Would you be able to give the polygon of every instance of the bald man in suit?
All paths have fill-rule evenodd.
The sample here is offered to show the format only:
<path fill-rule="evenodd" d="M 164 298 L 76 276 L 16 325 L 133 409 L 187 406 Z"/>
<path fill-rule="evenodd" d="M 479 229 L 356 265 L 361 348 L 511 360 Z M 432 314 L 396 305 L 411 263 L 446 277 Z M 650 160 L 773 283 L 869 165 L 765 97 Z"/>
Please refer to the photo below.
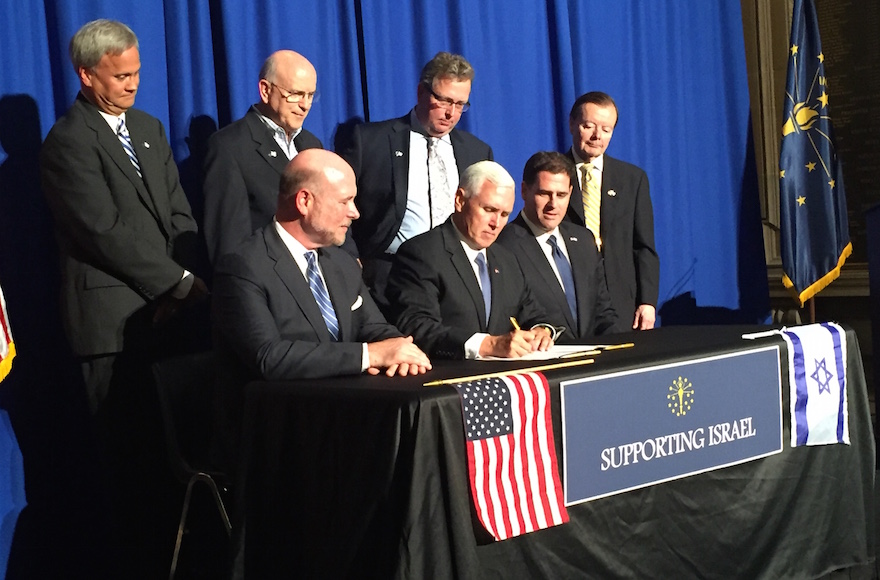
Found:
<path fill-rule="evenodd" d="M 205 199 L 204 230 L 210 261 L 214 264 L 224 254 L 234 249 L 254 232 L 271 222 L 276 208 L 279 182 L 287 164 L 298 153 L 307 149 L 322 147 L 320 139 L 302 127 L 317 93 L 317 74 L 313 65 L 303 56 L 291 50 L 280 50 L 268 56 L 260 71 L 258 86 L 260 100 L 249 109 L 245 116 L 213 134 L 209 140 L 204 166 L 203 190 Z"/>
<path fill-rule="evenodd" d="M 277 380 L 323 377 L 385 371 L 387 375 L 424 373 L 431 365 L 425 354 L 384 319 L 367 290 L 355 259 L 339 247 L 353 221 L 360 217 L 354 202 L 356 193 L 355 178 L 351 167 L 335 153 L 313 148 L 296 156 L 288 165 L 282 178 L 275 219 L 234 251 L 222 257 L 216 270 L 213 315 L 218 350 L 230 353 L 247 368 L 254 378 Z"/>

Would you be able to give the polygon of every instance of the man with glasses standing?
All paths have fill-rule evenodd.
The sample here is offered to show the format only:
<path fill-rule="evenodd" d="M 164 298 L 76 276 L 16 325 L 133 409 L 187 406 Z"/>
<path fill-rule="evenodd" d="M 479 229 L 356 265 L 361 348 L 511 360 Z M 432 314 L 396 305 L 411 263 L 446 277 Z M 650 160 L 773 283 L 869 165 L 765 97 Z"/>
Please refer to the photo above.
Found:
<path fill-rule="evenodd" d="M 361 217 L 353 225 L 351 233 L 364 269 L 364 278 L 379 305 L 385 305 L 384 291 L 393 256 L 402 243 L 443 223 L 453 213 L 455 192 L 459 183 L 459 177 L 467 167 L 479 161 L 494 159 L 490 146 L 469 133 L 455 128 L 468 106 L 474 70 L 464 57 L 441 51 L 423 67 L 417 88 L 417 103 L 409 113 L 399 118 L 356 126 L 348 142 L 339 144 L 339 153 L 353 168 L 357 177 L 357 204 Z"/>
<path fill-rule="evenodd" d="M 224 254 L 234 249 L 254 232 L 271 222 L 275 212 L 280 178 L 289 161 L 301 151 L 311 148 L 323 148 L 320 139 L 301 127 L 317 97 L 317 77 L 315 68 L 305 57 L 291 50 L 280 50 L 268 57 L 260 71 L 258 87 L 260 99 L 243 117 L 211 136 L 205 160 L 203 189 L 205 198 L 204 230 L 210 259 L 213 265 Z"/>

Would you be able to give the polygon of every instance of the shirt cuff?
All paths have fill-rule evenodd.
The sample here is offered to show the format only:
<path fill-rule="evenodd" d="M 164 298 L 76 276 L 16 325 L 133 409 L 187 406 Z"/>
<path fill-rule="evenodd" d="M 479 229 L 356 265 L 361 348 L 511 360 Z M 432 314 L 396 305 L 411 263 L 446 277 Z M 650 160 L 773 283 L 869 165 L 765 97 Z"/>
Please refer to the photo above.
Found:
<path fill-rule="evenodd" d="M 475 333 L 465 342 L 464 347 L 465 359 L 476 359 L 480 358 L 479 353 L 480 346 L 485 338 L 490 335 L 487 333 Z"/>
<path fill-rule="evenodd" d="M 369 354 L 368 347 L 367 343 L 362 343 L 362 359 L 361 372 L 365 372 L 369 367 Z"/>
<path fill-rule="evenodd" d="M 192 273 L 186 270 L 184 270 L 180 280 L 172 289 L 171 293 L 172 297 L 179 299 L 184 299 L 189 293 L 194 282 L 194 277 Z"/>

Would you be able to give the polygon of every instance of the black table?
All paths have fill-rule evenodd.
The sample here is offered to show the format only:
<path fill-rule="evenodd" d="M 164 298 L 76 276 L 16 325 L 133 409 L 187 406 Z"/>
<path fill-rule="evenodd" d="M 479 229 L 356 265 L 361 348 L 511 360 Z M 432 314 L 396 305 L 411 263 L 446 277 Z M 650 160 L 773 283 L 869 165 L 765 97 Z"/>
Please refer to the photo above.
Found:
<path fill-rule="evenodd" d="M 874 442 L 861 357 L 854 332 L 848 330 L 848 393 L 851 446 L 789 447 L 787 358 L 781 338 L 742 341 L 743 327 L 669 327 L 617 337 L 615 342 L 635 341 L 634 348 L 603 353 L 592 365 L 546 372 L 550 383 L 556 444 L 561 462 L 559 381 L 752 348 L 759 344 L 779 344 L 783 377 L 784 452 L 750 462 L 569 507 L 570 523 L 495 543 L 475 523 L 469 487 L 459 398 L 452 387 L 423 388 L 423 381 L 530 366 L 536 363 L 486 362 L 439 363 L 426 377 L 395 378 L 362 376 L 324 381 L 258 382 L 247 385 L 238 494 L 237 574 L 250 578 L 575 578 L 814 578 L 843 567 L 862 575 L 873 569 L 875 543 L 873 486 L 875 465 Z"/>

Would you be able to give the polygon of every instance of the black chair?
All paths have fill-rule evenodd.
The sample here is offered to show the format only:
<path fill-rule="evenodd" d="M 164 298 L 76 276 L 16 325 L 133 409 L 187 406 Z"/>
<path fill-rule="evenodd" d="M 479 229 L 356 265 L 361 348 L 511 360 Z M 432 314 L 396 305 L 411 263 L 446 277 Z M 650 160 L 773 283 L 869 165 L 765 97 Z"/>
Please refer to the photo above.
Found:
<path fill-rule="evenodd" d="M 211 432 L 214 387 L 217 362 L 212 351 L 168 359 L 154 363 L 152 368 L 158 391 L 168 451 L 172 469 L 176 478 L 187 486 L 181 513 L 170 570 L 169 580 L 173 580 L 176 572 L 181 545 L 189 511 L 193 488 L 199 482 L 205 484 L 211 493 L 226 531 L 227 537 L 231 536 L 231 523 L 223 497 L 228 491 L 226 474 L 208 467 L 208 461 Z"/>

